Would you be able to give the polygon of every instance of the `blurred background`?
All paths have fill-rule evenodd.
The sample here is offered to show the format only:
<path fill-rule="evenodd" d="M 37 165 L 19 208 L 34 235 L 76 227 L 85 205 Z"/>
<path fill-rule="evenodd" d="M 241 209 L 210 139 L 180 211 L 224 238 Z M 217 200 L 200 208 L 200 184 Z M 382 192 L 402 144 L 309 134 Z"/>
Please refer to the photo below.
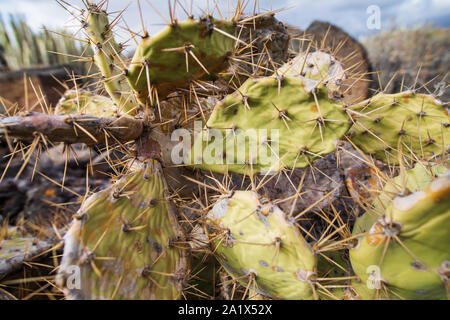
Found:
<path fill-rule="evenodd" d="M 447 101 L 450 95 L 446 92 L 448 67 L 450 63 L 450 0 L 348 0 L 344 1 L 328 0 L 242 0 L 246 13 L 274 11 L 276 16 L 288 29 L 292 39 L 311 36 L 318 42 L 330 31 L 325 44 L 331 51 L 345 42 L 336 58 L 343 59 L 354 52 L 358 53 L 343 65 L 360 64 L 359 73 L 365 73 L 363 90 L 397 92 L 405 87 L 417 87 L 428 93 L 432 92 Z M 24 95 L 23 73 L 25 69 L 27 75 L 43 92 L 49 104 L 55 104 L 64 90 L 54 78 L 67 82 L 73 74 L 84 74 L 95 71 L 86 63 L 79 61 L 76 57 L 93 55 L 87 45 L 77 39 L 84 39 L 80 22 L 71 15 L 86 6 L 83 0 L 0 0 L 0 96 L 6 101 L 23 105 L 25 97 L 32 99 L 32 95 Z M 113 17 L 121 16 L 114 28 L 116 39 L 124 45 L 126 55 L 132 57 L 136 44 L 130 34 L 143 35 L 145 29 L 151 36 L 167 25 L 169 18 L 169 1 L 155 0 L 108 0 L 106 7 Z M 180 20 L 191 14 L 197 17 L 206 14 L 227 18 L 234 10 L 238 0 L 176 0 L 177 5 L 173 15 Z M 298 43 L 292 49 L 299 51 Z M 362 97 L 368 95 L 354 92 Z"/>
<path fill-rule="evenodd" d="M 315 20 L 324 20 L 342 28 L 352 36 L 357 37 L 380 32 L 392 28 L 393 26 L 411 28 L 425 25 L 432 22 L 435 27 L 450 27 L 450 0 L 347 0 L 343 1 L 333 0 L 259 0 L 259 6 L 262 11 L 267 10 L 285 8 L 291 9 L 278 13 L 277 17 L 284 22 L 304 30 Z M 54 0 L 0 0 L 0 11 L 5 19 L 10 14 L 19 14 L 24 16 L 28 24 L 32 29 L 37 31 L 44 25 L 50 28 L 60 28 L 71 25 L 67 12 Z M 161 0 L 141 0 L 140 2 L 146 27 L 152 32 L 156 32 L 161 28 L 164 21 L 149 4 L 150 3 L 155 7 L 166 17 L 168 16 L 168 8 L 167 1 Z M 142 29 L 140 25 L 137 0 L 113 0 L 108 3 L 111 10 L 122 10 L 125 6 L 130 5 L 124 15 L 125 19 L 132 30 Z M 228 0 L 192 0 L 192 12 L 197 14 L 208 9 L 213 10 L 216 2 L 222 12 L 226 13 L 228 4 L 231 8 L 236 1 Z M 379 6 L 381 13 L 381 30 L 369 30 L 366 25 L 367 17 L 368 19 L 367 8 L 373 5 Z M 178 0 L 186 9 L 190 10 L 191 0 Z M 82 1 L 78 0 L 68 2 L 74 6 L 83 7 Z M 252 4 L 248 5 L 251 10 Z M 179 13 L 182 16 L 181 9 Z"/>

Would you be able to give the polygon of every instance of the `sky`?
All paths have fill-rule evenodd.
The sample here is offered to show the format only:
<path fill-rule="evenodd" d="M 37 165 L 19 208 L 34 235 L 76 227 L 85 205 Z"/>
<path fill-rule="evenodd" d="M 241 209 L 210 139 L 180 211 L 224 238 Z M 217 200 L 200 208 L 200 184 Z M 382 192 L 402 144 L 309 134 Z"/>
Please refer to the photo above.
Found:
<path fill-rule="evenodd" d="M 279 20 L 304 30 L 312 21 L 317 20 L 327 21 L 340 27 L 356 38 L 389 30 L 393 24 L 400 27 L 413 27 L 433 22 L 434 26 L 450 27 L 450 0 L 292 0 L 257 0 L 259 8 L 262 12 L 273 9 L 289 8 L 276 14 Z M 9 13 L 17 13 L 25 15 L 29 24 L 37 31 L 44 24 L 50 28 L 74 27 L 74 22 L 69 14 L 54 0 L 0 0 L 0 12 L 5 20 Z M 156 7 L 163 17 L 169 17 L 167 0 L 140 0 L 140 4 L 143 14 L 144 25 L 151 35 L 161 29 L 166 24 L 164 20 L 149 3 Z M 109 0 L 109 10 L 118 11 L 129 5 L 124 15 L 124 19 L 133 32 L 142 30 L 142 24 L 139 17 L 138 0 Z M 212 10 L 216 2 L 224 16 L 227 11 L 228 3 L 233 7 L 237 0 L 192 0 L 193 12 L 197 15 L 203 11 Z M 191 0 L 177 0 L 185 9 L 189 11 Z M 175 12 L 181 21 L 186 15 L 179 5 Z M 72 4 L 83 8 L 82 0 L 65 0 Z M 375 23 L 379 15 L 379 26 Z M 126 37 L 125 30 L 121 36 Z M 250 7 L 249 13 L 254 9 Z M 253 4 L 255 0 L 249 0 Z M 217 11 L 214 12 L 217 17 Z"/>

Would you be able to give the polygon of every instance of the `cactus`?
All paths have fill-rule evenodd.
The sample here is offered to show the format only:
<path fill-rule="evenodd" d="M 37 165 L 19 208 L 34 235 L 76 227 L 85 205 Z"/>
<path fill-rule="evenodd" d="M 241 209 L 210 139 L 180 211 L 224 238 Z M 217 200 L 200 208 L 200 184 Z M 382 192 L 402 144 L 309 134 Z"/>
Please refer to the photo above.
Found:
<path fill-rule="evenodd" d="M 108 93 L 115 103 L 118 109 L 134 114 L 137 113 L 137 108 L 133 101 L 133 97 L 129 92 L 129 88 L 125 76 L 125 65 L 124 58 L 121 54 L 123 48 L 115 40 L 106 11 L 101 8 L 101 5 L 91 4 L 88 3 L 88 9 L 83 22 L 87 37 L 94 52 L 94 60 L 102 74 L 103 85 Z"/>
<path fill-rule="evenodd" d="M 189 88 L 190 83 L 195 80 L 209 80 L 214 79 L 214 74 L 225 70 L 228 65 L 227 58 L 233 53 L 236 43 L 234 39 L 235 28 L 232 22 L 217 20 L 211 17 L 207 17 L 196 21 L 190 18 L 184 21 L 174 23 L 153 36 L 144 38 L 139 45 L 131 62 L 127 75 L 130 86 L 134 89 L 139 100 L 144 103 L 156 101 L 158 97 L 165 97 L 178 88 Z"/>
<path fill-rule="evenodd" d="M 69 160 L 73 150 L 89 149 L 84 156 L 90 159 L 92 151 L 101 153 L 94 161 L 84 162 L 87 179 L 103 170 L 93 169 L 93 163 L 106 162 L 111 185 L 102 190 L 88 190 L 84 197 L 74 191 L 81 204 L 68 230 L 63 229 L 64 248 L 55 283 L 67 299 L 240 299 L 352 299 L 407 298 L 445 299 L 448 288 L 448 236 L 446 232 L 449 223 L 448 126 L 448 105 L 411 91 L 392 95 L 382 93 L 356 105 L 346 105 L 344 81 L 348 84 L 348 66 L 336 60 L 327 47 L 312 53 L 307 50 L 288 62 L 286 28 L 268 12 L 249 16 L 243 16 L 245 4 L 239 0 L 231 20 L 217 19 L 210 15 L 196 20 L 175 0 L 167 28 L 152 36 L 145 31 L 132 59 L 122 55 L 123 46 L 114 40 L 114 29 L 122 14 L 111 20 L 111 14 L 105 11 L 108 0 L 95 4 L 86 2 L 83 10 L 70 9 L 85 31 L 88 47 L 94 50 L 94 56 L 80 58 L 95 63 L 100 72 L 85 76 L 96 81 L 66 92 L 55 109 L 47 108 L 48 113 L 18 112 L 13 103 L 1 101 L 6 114 L 0 118 L 0 133 L 6 140 L 2 147 L 10 149 L 4 168 L 16 167 L 17 175 L 38 173 L 65 189 L 66 164 L 61 183 L 41 172 L 39 156 L 57 142 Z M 43 56 L 44 43 L 16 26 L 16 33 L 36 46 L 23 45 L 23 58 Z M 181 167 L 172 156 L 180 144 L 170 139 L 177 129 L 194 136 L 183 154 Z M 380 290 L 372 290 L 373 278 L 367 271 L 374 271 L 378 265 L 382 279 Z M 173 14 L 178 4 L 188 17 L 179 23 Z M 10 265 L 0 248 L 0 269 Z M 6 239 L 2 243 L 19 247 L 23 242 Z M 33 170 L 24 170 L 33 161 Z"/>
<path fill-rule="evenodd" d="M 0 279 L 18 269 L 25 263 L 31 261 L 36 257 L 41 255 L 51 248 L 53 244 L 49 241 L 44 240 L 28 235 L 23 235 L 14 227 L 7 229 L 6 235 L 3 235 L 0 239 Z"/>
<path fill-rule="evenodd" d="M 300 54 L 277 70 L 275 74 L 282 77 L 295 77 L 302 76 L 308 79 L 315 80 L 326 85 L 328 90 L 329 99 L 340 99 L 342 96 L 341 85 L 346 78 L 345 71 L 341 63 L 335 59 L 332 55 L 321 51 L 316 51 L 308 54 Z"/>
<path fill-rule="evenodd" d="M 15 70 L 46 65 L 68 64 L 85 72 L 84 63 L 73 61 L 73 57 L 81 57 L 84 49 L 79 44 L 67 31 L 62 30 L 51 32 L 45 27 L 39 32 L 33 32 L 22 17 L 9 15 L 9 27 L 0 14 L 0 69 L 4 69 L 4 71 Z"/>
<path fill-rule="evenodd" d="M 143 131 L 143 125 L 142 121 L 125 117 L 110 117 L 106 118 L 87 115 L 50 115 L 34 112 L 30 112 L 22 116 L 13 116 L 3 118 L 0 124 L 0 134 L 6 134 L 10 137 L 17 137 L 24 141 L 32 141 L 36 140 L 43 143 L 48 141 L 55 142 L 63 142 L 68 144 L 79 143 L 84 143 L 89 145 L 105 143 L 109 135 L 114 141 L 125 142 L 139 138 Z M 42 135 L 37 134 L 39 131 Z"/>
<path fill-rule="evenodd" d="M 350 251 L 350 257 L 353 269 L 363 282 L 373 280 L 378 283 L 376 289 L 384 295 L 391 298 L 410 299 L 446 299 L 448 286 L 448 271 L 449 253 L 448 246 L 450 239 L 446 230 L 450 225 L 450 177 L 448 171 L 435 179 L 423 166 L 416 166 L 415 169 L 407 171 L 404 177 L 400 176 L 394 179 L 391 185 L 387 185 L 374 210 L 367 212 L 355 222 L 353 234 L 360 235 L 358 243 Z M 406 179 L 396 197 L 391 194 L 392 185 L 398 185 L 402 178 Z M 439 167 L 432 170 L 442 172 L 446 168 Z"/>
<path fill-rule="evenodd" d="M 182 240 L 183 236 L 175 216 L 174 209 L 167 199 L 167 192 L 160 165 L 154 161 L 143 164 L 141 168 L 135 168 L 132 173 L 123 176 L 112 186 L 93 195 L 86 200 L 76 215 L 70 229 L 65 236 L 64 254 L 59 272 L 59 285 L 65 287 L 64 291 L 68 298 L 85 299 L 175 299 L 179 297 L 187 270 L 186 254 L 177 242 Z M 81 286 L 73 289 L 67 281 L 72 272 L 73 266 L 80 267 Z"/>
<path fill-rule="evenodd" d="M 119 110 L 115 109 L 113 101 L 109 98 L 104 96 L 96 95 L 89 91 L 85 90 L 67 90 L 64 95 L 59 101 L 55 108 L 55 115 L 81 114 L 85 114 L 98 117 L 113 117 L 118 115 Z"/>
<path fill-rule="evenodd" d="M 283 168 L 299 168 L 311 165 L 312 161 L 335 150 L 337 141 L 346 133 L 350 126 L 347 116 L 340 105 L 328 99 L 327 89 L 314 83 L 312 88 L 307 88 L 310 83 L 308 79 L 287 77 L 281 81 L 271 77 L 257 79 L 249 79 L 235 92 L 216 105 L 202 133 L 196 140 L 186 163 L 194 164 L 198 168 L 220 172 L 232 171 L 251 175 L 266 171 L 277 171 Z M 235 139 L 238 149 L 234 150 L 210 138 L 218 133 L 232 141 Z M 246 142 L 245 135 L 252 129 L 267 129 L 267 137 L 253 137 L 249 135 L 250 142 Z M 252 144 L 258 148 L 259 155 L 250 149 Z M 277 147 L 280 151 L 276 157 L 272 153 Z M 243 149 L 245 143 L 245 156 L 239 149 Z M 203 161 L 197 158 L 203 152 Z M 261 155 L 263 149 L 265 154 Z"/>
<path fill-rule="evenodd" d="M 245 285 L 262 295 L 278 299 L 314 299 L 314 286 L 313 282 L 316 275 L 316 259 L 314 254 L 295 226 L 278 207 L 250 191 L 237 191 L 231 196 L 225 197 L 217 202 L 207 216 L 207 227 L 209 237 L 213 240 L 215 253 L 219 261 L 231 275 Z"/>
<path fill-rule="evenodd" d="M 396 94 L 385 94 L 381 93 L 367 100 L 350 107 L 349 112 L 353 119 L 354 123 L 349 133 L 351 140 L 366 153 L 371 154 L 388 164 L 399 164 L 399 151 L 401 150 L 405 162 L 415 162 L 419 159 L 426 160 L 437 159 L 449 152 L 450 131 L 448 111 L 447 106 L 432 96 L 419 94 L 410 91 Z"/>

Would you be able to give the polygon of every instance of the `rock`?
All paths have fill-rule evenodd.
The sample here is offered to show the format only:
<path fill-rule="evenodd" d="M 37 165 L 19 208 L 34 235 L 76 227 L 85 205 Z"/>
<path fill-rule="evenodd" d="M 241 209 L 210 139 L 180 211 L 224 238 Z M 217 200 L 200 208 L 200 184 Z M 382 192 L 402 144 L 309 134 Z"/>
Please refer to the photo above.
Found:
<path fill-rule="evenodd" d="M 344 91 L 348 90 L 344 97 L 344 101 L 347 105 L 359 102 L 369 97 L 369 90 L 371 78 L 370 74 L 371 68 L 365 48 L 356 40 L 349 36 L 346 32 L 339 28 L 326 22 L 319 21 L 315 21 L 306 29 L 306 34 L 311 36 L 313 42 L 318 49 L 325 49 L 334 55 L 344 66 L 347 70 L 348 78 L 344 83 Z M 307 45 L 306 41 L 303 45 L 303 50 L 306 50 Z"/>
<path fill-rule="evenodd" d="M 272 70 L 274 69 L 273 64 L 277 65 L 281 65 L 286 62 L 288 58 L 289 38 L 288 30 L 284 24 L 276 19 L 274 15 L 264 15 L 250 21 L 246 22 L 244 27 L 240 35 L 240 39 L 247 43 L 252 43 L 254 49 L 248 50 L 248 54 L 254 53 L 253 61 L 258 61 L 259 66 Z M 265 69 L 253 70 L 256 69 L 249 65 L 243 64 L 240 67 L 246 70 L 249 74 L 268 75 L 273 72 Z M 243 59 L 251 63 L 252 57 L 244 58 Z"/>
<path fill-rule="evenodd" d="M 450 28 L 427 27 L 407 30 L 398 29 L 390 30 L 363 39 L 362 42 L 367 49 L 368 55 L 374 70 L 372 86 L 373 90 L 382 90 L 387 93 L 394 93 L 414 87 L 421 93 L 427 94 L 432 93 L 439 97 L 444 102 L 450 101 L 450 94 L 448 78 L 448 67 L 450 63 Z"/>

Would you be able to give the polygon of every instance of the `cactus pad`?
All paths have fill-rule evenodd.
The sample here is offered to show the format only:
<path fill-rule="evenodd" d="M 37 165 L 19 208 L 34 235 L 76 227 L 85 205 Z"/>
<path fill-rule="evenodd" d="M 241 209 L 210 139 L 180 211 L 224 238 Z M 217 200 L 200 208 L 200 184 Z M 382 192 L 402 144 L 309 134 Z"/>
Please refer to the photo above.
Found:
<path fill-rule="evenodd" d="M 8 236 L 0 241 L 0 278 L 20 268 L 24 262 L 31 261 L 34 257 L 39 255 L 51 248 L 52 244 L 51 241 L 43 240 L 28 236 L 24 236 L 15 231 L 16 228 L 8 228 Z"/>
<path fill-rule="evenodd" d="M 316 274 L 316 259 L 311 249 L 296 227 L 279 208 L 251 191 L 236 191 L 232 197 L 227 197 L 218 201 L 207 216 L 207 228 L 209 236 L 213 240 L 215 252 L 219 261 L 230 274 L 242 284 L 249 287 L 259 294 L 278 299 L 314 299 L 314 281 Z"/>
<path fill-rule="evenodd" d="M 198 20 L 188 19 L 166 27 L 156 35 L 145 38 L 140 43 L 132 60 L 127 76 L 130 86 L 136 91 L 138 99 L 144 103 L 149 101 L 149 88 L 154 88 L 162 98 L 178 88 L 189 88 L 190 80 L 205 80 L 212 79 L 215 73 L 222 71 L 228 67 L 227 57 L 233 52 L 235 45 L 234 35 L 235 29 L 232 23 L 211 18 L 206 18 Z"/>
<path fill-rule="evenodd" d="M 64 255 L 58 277 L 60 285 L 65 287 L 64 292 L 68 298 L 83 299 L 175 299 L 179 297 L 186 272 L 186 260 L 185 253 L 175 242 L 182 237 L 173 209 L 168 201 L 164 182 L 162 178 L 160 165 L 155 162 L 148 162 L 141 168 L 130 174 L 124 176 L 112 186 L 89 197 L 82 205 L 65 237 Z M 80 271 L 80 288 L 70 287 L 71 266 L 78 266 Z"/>
<path fill-rule="evenodd" d="M 207 123 L 202 135 L 198 135 L 193 146 L 189 161 L 199 168 L 221 173 L 228 171 L 248 174 L 269 171 L 277 171 L 282 168 L 305 167 L 310 165 L 315 158 L 328 154 L 336 149 L 336 141 L 346 133 L 350 125 L 346 114 L 339 105 L 328 99 L 327 90 L 324 86 L 319 86 L 311 92 L 306 87 L 306 80 L 299 78 L 286 78 L 280 82 L 272 77 L 256 79 L 248 79 L 239 90 L 228 96 L 221 102 L 216 105 Z M 222 141 L 222 144 L 211 137 L 214 133 L 219 133 L 232 143 Z M 252 152 L 253 145 L 257 146 L 258 154 Z M 230 145 L 235 149 L 233 153 Z M 268 136 L 263 137 L 266 131 Z M 198 157 L 203 154 L 203 159 Z"/>
<path fill-rule="evenodd" d="M 402 154 L 409 159 L 409 163 L 418 159 L 429 160 L 448 153 L 450 145 L 450 134 L 448 110 L 446 106 L 431 96 L 409 92 L 394 94 L 379 94 L 369 99 L 351 107 L 355 123 L 349 133 L 353 142 L 365 152 L 373 155 L 378 159 L 390 164 L 398 164 L 398 148 L 402 148 Z"/>
<path fill-rule="evenodd" d="M 68 114 L 83 114 L 100 117 L 112 117 L 117 115 L 114 103 L 110 98 L 104 96 L 96 95 L 91 92 L 83 90 L 68 90 L 59 101 L 56 107 L 55 114 L 61 115 Z"/>
<path fill-rule="evenodd" d="M 341 98 L 341 84 L 345 81 L 346 77 L 343 65 L 330 54 L 320 51 L 318 51 L 306 54 L 301 54 L 279 68 L 275 74 L 279 76 L 288 77 L 296 77 L 301 76 L 309 79 L 318 81 L 321 83 L 326 85 L 329 91 L 329 97 L 335 99 Z"/>
<path fill-rule="evenodd" d="M 450 226 L 450 176 L 448 171 L 435 179 L 423 168 L 418 166 L 413 170 L 406 171 L 407 183 L 400 193 L 407 194 L 412 191 L 409 195 L 393 197 L 388 201 L 386 190 L 393 189 L 387 184 L 384 195 L 375 205 L 375 210 L 366 212 L 362 217 L 357 220 L 353 230 L 354 235 L 360 235 L 358 243 L 350 252 L 350 257 L 353 268 L 364 284 L 369 277 L 369 273 L 378 270 L 378 274 L 371 275 L 380 280 L 379 288 L 387 297 L 397 299 L 445 299 L 448 285 L 450 235 L 447 231 Z M 362 296 L 373 296 L 374 288 L 371 293 Z M 396 178 L 394 183 L 398 183 L 400 178 Z M 442 172 L 442 168 L 437 170 Z"/>

